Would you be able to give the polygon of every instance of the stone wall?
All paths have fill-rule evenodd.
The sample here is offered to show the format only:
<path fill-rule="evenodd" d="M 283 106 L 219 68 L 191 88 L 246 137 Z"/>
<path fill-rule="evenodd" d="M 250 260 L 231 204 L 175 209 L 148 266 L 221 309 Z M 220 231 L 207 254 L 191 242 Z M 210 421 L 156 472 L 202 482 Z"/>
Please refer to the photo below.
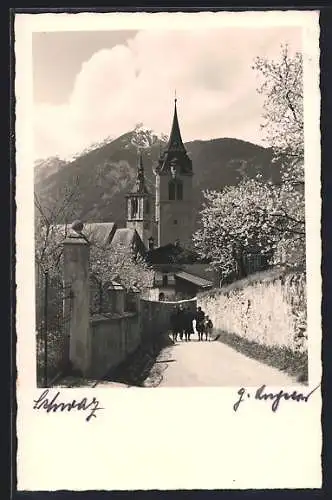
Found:
<path fill-rule="evenodd" d="M 294 350 L 306 350 L 307 346 L 306 325 L 306 291 L 305 274 L 297 272 L 288 272 L 278 269 L 255 274 L 224 288 L 213 290 L 197 296 L 197 303 L 211 318 L 216 330 L 231 333 L 266 346 L 284 346 Z"/>
<path fill-rule="evenodd" d="M 143 299 L 140 301 L 141 321 L 141 325 L 142 339 L 152 338 L 158 335 L 165 333 L 170 330 L 170 315 L 175 306 L 182 304 L 184 306 L 192 309 L 196 309 L 196 298 L 192 299 L 173 302 L 167 301 L 152 301 Z"/>
<path fill-rule="evenodd" d="M 89 376 L 95 378 L 103 377 L 107 372 L 116 367 L 138 348 L 141 343 L 155 339 L 160 335 L 169 331 L 170 327 L 170 316 L 171 312 L 175 306 L 181 304 L 192 309 L 196 309 L 196 299 L 186 300 L 174 302 L 166 302 L 152 301 L 141 299 L 139 305 L 137 312 L 125 312 L 121 314 L 96 315 L 90 320 L 91 354 Z"/>
<path fill-rule="evenodd" d="M 94 316 L 90 323 L 91 325 L 91 360 L 89 374 L 90 377 L 99 378 L 104 376 L 110 370 L 116 367 L 138 348 L 141 340 L 139 321 L 139 314 L 135 313 L 123 313 L 120 315 L 114 314 L 106 316 L 102 315 Z"/>
<path fill-rule="evenodd" d="M 89 243 L 79 234 L 71 234 L 63 241 L 63 255 L 64 259 L 63 276 L 66 292 L 64 295 L 63 310 L 64 316 L 69 324 L 69 358 L 73 369 L 80 372 L 84 375 L 88 373 L 91 355 L 91 346 L 89 324 L 89 258 L 90 252 Z"/>

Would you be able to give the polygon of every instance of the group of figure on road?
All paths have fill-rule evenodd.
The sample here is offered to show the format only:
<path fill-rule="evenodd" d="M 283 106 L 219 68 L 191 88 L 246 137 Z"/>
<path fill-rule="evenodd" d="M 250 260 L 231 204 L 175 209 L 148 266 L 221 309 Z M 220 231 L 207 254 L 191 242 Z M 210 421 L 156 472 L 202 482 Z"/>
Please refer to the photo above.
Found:
<path fill-rule="evenodd" d="M 189 307 L 186 307 L 181 304 L 180 306 L 175 306 L 170 318 L 173 342 L 176 342 L 179 335 L 180 340 L 190 341 L 192 333 L 198 333 L 198 341 L 203 341 L 205 335 L 205 340 L 211 340 L 211 336 L 213 328 L 213 324 L 209 316 L 204 313 L 199 306 L 196 311 L 192 311 Z"/>

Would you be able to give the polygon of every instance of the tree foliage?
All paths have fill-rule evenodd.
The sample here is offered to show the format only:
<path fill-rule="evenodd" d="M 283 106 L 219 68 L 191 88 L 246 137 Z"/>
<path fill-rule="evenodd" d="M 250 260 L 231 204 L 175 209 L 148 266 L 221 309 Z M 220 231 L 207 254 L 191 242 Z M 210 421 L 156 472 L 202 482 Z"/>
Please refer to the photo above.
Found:
<path fill-rule="evenodd" d="M 118 244 L 116 245 L 105 243 L 100 241 L 95 233 L 91 232 L 87 237 L 90 243 L 90 271 L 94 278 L 97 279 L 98 283 L 103 286 L 112 281 L 118 281 L 127 290 L 135 288 L 141 291 L 151 287 L 153 283 L 153 270 L 150 268 L 141 255 L 135 253 L 131 246 Z"/>
<path fill-rule="evenodd" d="M 303 105 L 302 78 L 302 55 L 298 53 L 291 57 L 288 46 L 282 46 L 279 61 L 271 61 L 266 58 L 256 58 L 253 68 L 257 72 L 261 82 L 258 92 L 264 96 L 262 119 L 262 127 L 266 141 L 273 151 L 275 164 L 281 169 L 281 182 L 277 184 L 263 182 L 259 175 L 254 179 L 244 179 L 236 186 L 227 186 L 221 192 L 209 191 L 204 193 L 205 204 L 201 212 L 202 227 L 194 234 L 194 243 L 201 256 L 210 258 L 213 267 L 219 270 L 223 275 L 235 272 L 238 277 L 245 275 L 244 254 L 252 249 L 266 255 L 273 254 L 273 261 L 296 265 L 305 265 L 305 223 L 304 178 Z"/>
<path fill-rule="evenodd" d="M 273 254 L 276 263 L 279 258 L 276 253 L 287 252 L 288 262 L 294 264 L 305 257 L 301 253 L 304 234 L 301 217 L 301 207 L 302 197 L 300 193 L 289 192 L 284 186 L 279 187 L 254 179 L 244 179 L 238 186 L 226 186 L 221 192 L 215 191 L 208 191 L 204 193 L 205 205 L 201 212 L 201 228 L 194 234 L 194 243 L 200 255 L 209 259 L 213 267 L 223 275 L 228 275 L 234 273 L 238 278 L 246 275 L 244 260 L 247 253 L 260 253 L 268 258 Z M 293 199 L 295 193 L 298 199 Z M 292 253 L 294 254 L 291 262 Z"/>
<path fill-rule="evenodd" d="M 261 83 L 257 90 L 258 93 L 264 96 L 263 110 L 261 127 L 265 136 L 265 140 L 269 146 L 273 148 L 275 156 L 280 158 L 284 161 L 287 159 L 296 159 L 297 162 L 303 162 L 304 153 L 303 116 L 303 75 L 302 54 L 297 51 L 293 57 L 290 54 L 288 45 L 281 46 L 281 55 L 279 60 L 269 60 L 265 57 L 257 57 L 254 62 L 253 68 L 256 72 Z"/>
<path fill-rule="evenodd" d="M 58 199 L 50 206 L 44 206 L 36 193 L 35 196 L 35 261 L 40 270 L 61 279 L 63 264 L 63 242 L 69 234 L 76 202 L 79 198 L 79 186 L 78 181 L 73 188 L 67 188 L 60 193 Z M 134 287 L 140 290 L 144 290 L 152 284 L 153 278 L 153 272 L 140 255 L 136 255 L 133 249 L 128 246 L 107 244 L 99 239 L 96 233 L 92 231 L 85 235 L 90 244 L 90 271 L 101 285 L 114 280 L 119 282 L 127 289 Z"/>
<path fill-rule="evenodd" d="M 57 199 L 51 204 L 43 203 L 37 193 L 34 194 L 35 214 L 35 260 L 40 270 L 55 276 L 61 276 L 62 272 L 61 269 L 62 263 L 63 247 L 62 242 L 66 237 L 69 230 L 69 223 L 72 219 L 76 204 L 80 196 L 79 183 L 77 178 L 72 188 L 66 187 L 58 194 Z M 64 219 L 65 223 L 60 225 Z"/>
<path fill-rule="evenodd" d="M 305 266 L 305 210 L 304 187 L 304 133 L 303 110 L 303 59 L 300 51 L 291 56 L 288 45 L 283 45 L 281 49 L 280 59 L 276 61 L 265 58 L 256 58 L 253 69 L 256 70 L 261 81 L 261 86 L 256 90 L 265 97 L 263 109 L 263 122 L 261 126 L 267 143 L 273 150 L 275 160 L 281 167 L 281 184 L 274 187 L 274 194 L 277 201 L 276 214 L 280 227 L 284 228 L 276 245 L 276 255 L 282 258 L 286 263 Z"/>

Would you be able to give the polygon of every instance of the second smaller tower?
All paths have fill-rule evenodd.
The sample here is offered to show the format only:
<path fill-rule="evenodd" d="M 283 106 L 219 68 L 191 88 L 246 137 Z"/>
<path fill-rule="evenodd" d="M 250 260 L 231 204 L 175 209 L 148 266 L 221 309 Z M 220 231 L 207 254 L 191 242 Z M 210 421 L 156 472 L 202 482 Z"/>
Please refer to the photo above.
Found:
<path fill-rule="evenodd" d="M 146 248 L 149 248 L 149 239 L 153 234 L 152 221 L 153 209 L 151 196 L 146 186 L 145 181 L 142 154 L 143 153 L 139 152 L 137 162 L 137 171 L 135 184 L 131 192 L 126 195 L 127 206 L 126 227 L 132 229 L 136 229 Z"/>

